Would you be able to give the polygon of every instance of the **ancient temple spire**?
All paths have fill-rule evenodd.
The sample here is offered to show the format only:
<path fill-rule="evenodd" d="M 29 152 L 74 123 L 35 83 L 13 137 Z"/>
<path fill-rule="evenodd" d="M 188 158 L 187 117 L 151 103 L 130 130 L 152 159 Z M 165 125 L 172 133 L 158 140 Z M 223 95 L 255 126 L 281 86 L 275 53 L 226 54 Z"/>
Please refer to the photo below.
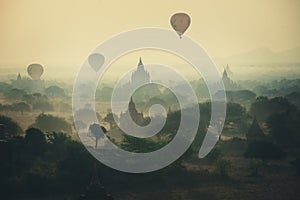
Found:
<path fill-rule="evenodd" d="M 140 70 L 144 70 L 144 66 L 142 60 L 142 58 L 140 57 L 137 69 Z"/>

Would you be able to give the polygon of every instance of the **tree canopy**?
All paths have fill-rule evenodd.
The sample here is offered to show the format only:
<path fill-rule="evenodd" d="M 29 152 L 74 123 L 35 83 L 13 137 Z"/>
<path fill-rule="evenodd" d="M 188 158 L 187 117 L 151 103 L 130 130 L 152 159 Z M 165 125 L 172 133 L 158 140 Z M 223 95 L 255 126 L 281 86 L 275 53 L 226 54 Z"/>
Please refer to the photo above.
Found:
<path fill-rule="evenodd" d="M 10 118 L 2 115 L 0 115 L 0 139 L 7 139 L 20 134 L 23 132 L 21 128 L 18 124 L 18 123 L 14 121 Z"/>
<path fill-rule="evenodd" d="M 31 126 L 41 129 L 42 131 L 49 132 L 71 132 L 71 125 L 62 118 L 58 117 L 49 114 L 45 114 L 41 113 L 43 114 L 38 115 L 36 119 L 34 124 Z"/>

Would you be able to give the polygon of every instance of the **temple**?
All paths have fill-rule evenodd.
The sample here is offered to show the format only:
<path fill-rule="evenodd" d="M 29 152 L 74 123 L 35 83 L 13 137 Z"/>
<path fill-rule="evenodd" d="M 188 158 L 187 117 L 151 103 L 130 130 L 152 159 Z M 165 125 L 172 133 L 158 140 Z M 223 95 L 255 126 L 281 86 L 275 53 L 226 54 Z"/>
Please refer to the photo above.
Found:
<path fill-rule="evenodd" d="M 20 73 L 19 72 L 16 79 L 11 80 L 11 84 L 12 84 L 14 88 L 21 89 L 27 92 L 32 93 L 44 93 L 45 88 L 45 84 L 44 80 L 39 79 L 37 80 L 30 79 L 29 77 L 22 77 Z"/>
<path fill-rule="evenodd" d="M 256 118 L 255 116 L 251 126 L 246 135 L 247 141 L 263 140 L 265 137 L 265 135 L 262 130 L 258 123 L 258 122 Z"/>
<path fill-rule="evenodd" d="M 140 58 L 137 68 L 132 74 L 131 79 L 131 85 L 133 86 L 137 86 L 142 84 L 149 83 L 150 81 L 150 77 L 149 72 L 146 71 L 142 62 L 142 59 Z"/>
<path fill-rule="evenodd" d="M 233 90 L 239 90 L 242 88 L 230 78 L 229 74 L 232 74 L 231 70 L 229 68 L 228 63 L 224 69 L 221 80 L 219 80 L 216 84 L 218 85 L 222 83 L 223 81 L 224 86 L 226 91 Z"/>
<path fill-rule="evenodd" d="M 123 127 L 125 127 L 130 124 L 129 123 L 127 120 L 128 120 L 125 116 L 129 113 L 132 119 L 135 123 L 140 125 L 143 124 L 144 120 L 144 117 L 142 112 L 138 112 L 136 108 L 134 101 L 133 103 L 133 98 L 131 97 L 128 107 L 128 111 L 127 109 L 123 114 L 123 111 L 120 115 L 120 125 Z"/>

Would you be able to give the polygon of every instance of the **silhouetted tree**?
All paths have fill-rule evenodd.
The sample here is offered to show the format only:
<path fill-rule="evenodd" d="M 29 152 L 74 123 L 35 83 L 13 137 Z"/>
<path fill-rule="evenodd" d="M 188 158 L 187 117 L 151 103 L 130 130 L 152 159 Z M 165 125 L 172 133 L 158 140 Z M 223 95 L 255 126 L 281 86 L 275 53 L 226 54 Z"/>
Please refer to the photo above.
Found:
<path fill-rule="evenodd" d="M 299 145 L 300 139 L 299 128 L 300 130 L 300 112 L 294 111 L 289 111 L 285 112 L 275 113 L 268 118 L 267 123 L 269 130 L 271 138 L 278 144 L 283 145 L 287 147 L 296 147 Z"/>
<path fill-rule="evenodd" d="M 241 105 L 237 103 L 228 103 L 227 106 L 226 117 L 225 121 L 225 125 L 232 124 L 233 128 L 230 129 L 232 130 L 226 129 L 227 127 L 225 126 L 224 130 L 236 133 L 245 133 L 248 129 L 250 125 L 251 119 L 251 118 L 244 107 Z"/>
<path fill-rule="evenodd" d="M 238 102 L 242 103 L 251 102 L 255 100 L 256 95 L 255 93 L 248 90 L 240 90 L 236 91 L 226 91 L 226 95 L 227 99 L 232 99 L 235 101 L 233 102 Z M 223 92 L 221 90 L 214 95 L 216 98 L 221 97 L 223 96 Z"/>
<path fill-rule="evenodd" d="M 42 112 L 48 111 L 52 111 L 54 110 L 53 106 L 50 102 L 47 96 L 39 93 L 36 93 L 32 94 L 25 94 L 22 96 L 22 100 L 27 103 L 31 105 L 33 110 L 40 110 Z"/>
<path fill-rule="evenodd" d="M 46 111 L 52 111 L 54 110 L 53 106 L 50 102 L 46 101 L 37 101 L 33 103 L 32 108 L 35 110 L 39 110 L 44 113 Z"/>
<path fill-rule="evenodd" d="M 249 175 L 256 177 L 260 177 L 261 175 L 259 173 L 259 168 L 263 166 L 264 162 L 258 159 L 254 159 L 250 161 L 250 166 L 251 174 Z"/>
<path fill-rule="evenodd" d="M 7 115 L 8 113 L 8 112 L 13 110 L 12 105 L 6 104 L 2 105 L 0 105 L 0 111 L 5 112 Z"/>
<path fill-rule="evenodd" d="M 2 82 L 0 82 L 0 93 L 4 94 L 11 90 L 13 88 L 12 85 Z"/>
<path fill-rule="evenodd" d="M 16 136 L 22 133 L 23 132 L 21 128 L 18 124 L 18 123 L 14 121 L 10 118 L 2 115 L 0 115 L 0 139 L 8 139 L 12 137 Z"/>
<path fill-rule="evenodd" d="M 108 131 L 104 128 L 106 127 L 100 126 L 99 124 L 93 123 L 95 124 L 91 124 L 89 127 L 89 136 L 95 137 L 96 145 L 95 143 L 95 148 L 97 148 L 98 144 L 98 140 L 102 137 L 101 132 L 101 130 L 104 134 Z"/>
<path fill-rule="evenodd" d="M 271 159 L 280 159 L 284 158 L 285 154 L 281 149 L 281 148 L 274 144 L 270 142 L 266 141 L 254 141 L 249 144 L 247 149 L 244 155 L 245 155 L 246 158 L 252 158 Z"/>
<path fill-rule="evenodd" d="M 59 132 L 63 131 L 67 132 L 71 132 L 71 125 L 68 123 L 62 118 L 50 115 L 51 114 L 41 114 L 37 116 L 37 117 L 34 124 L 33 123 L 33 127 L 36 127 L 46 132 Z"/>
<path fill-rule="evenodd" d="M 24 94 L 22 97 L 22 101 L 23 101 L 31 105 L 35 102 L 36 98 L 37 97 L 35 97 L 31 94 Z"/>
<path fill-rule="evenodd" d="M 299 110 L 300 106 L 300 92 L 293 92 L 285 96 L 289 101 L 298 107 Z"/>
<path fill-rule="evenodd" d="M 299 176 L 300 174 L 300 158 L 298 158 L 290 162 L 295 168 Z"/>
<path fill-rule="evenodd" d="M 50 97 L 65 97 L 65 93 L 63 89 L 57 86 L 49 86 L 49 87 L 45 89 L 46 96 L 47 95 Z"/>
<path fill-rule="evenodd" d="M 139 138 L 125 134 L 123 134 L 123 140 L 121 146 L 124 149 L 131 152 L 135 152 L 137 153 L 144 152 L 142 153 L 151 152 L 161 148 L 162 147 L 167 143 L 165 142 L 156 142 L 150 139 L 140 138 Z"/>
<path fill-rule="evenodd" d="M 205 158 L 209 160 L 209 161 L 213 161 L 214 162 L 221 157 L 222 157 L 223 154 L 222 153 L 220 148 L 216 147 L 214 147 Z"/>
<path fill-rule="evenodd" d="M 20 103 L 16 103 L 12 105 L 12 109 L 15 111 L 18 111 L 22 113 L 22 115 L 25 111 L 27 112 L 31 111 L 30 105 L 24 102 L 18 102 Z"/>
<path fill-rule="evenodd" d="M 46 139 L 44 134 L 40 129 L 34 128 L 30 128 L 26 130 L 25 135 L 25 140 L 24 140 L 27 147 L 30 151 L 31 153 L 39 155 L 44 152 L 44 151 L 46 147 Z"/>
<path fill-rule="evenodd" d="M 5 97 L 9 100 L 21 100 L 24 94 L 25 96 L 26 92 L 25 91 L 21 89 L 14 88 L 12 89 L 6 93 L 5 92 Z"/>
<path fill-rule="evenodd" d="M 109 113 L 105 116 L 103 120 L 108 123 L 110 124 L 110 129 L 112 129 L 116 127 L 117 125 L 115 121 L 115 119 L 119 119 L 117 118 L 119 117 L 114 114 L 110 112 L 111 113 Z"/>
<path fill-rule="evenodd" d="M 223 158 L 219 158 L 215 161 L 215 165 L 221 176 L 225 177 L 228 176 L 228 172 L 229 172 L 231 166 L 231 162 L 230 161 Z"/>
<path fill-rule="evenodd" d="M 296 106 L 292 105 L 286 98 L 281 97 L 277 97 L 270 99 L 266 99 L 266 97 L 258 97 L 256 101 L 252 104 L 250 109 L 250 113 L 252 116 L 256 116 L 259 121 L 266 121 L 268 117 L 275 113 L 288 111 L 292 112 L 296 110 Z"/>
<path fill-rule="evenodd" d="M 270 132 L 271 137 L 275 140 L 276 143 L 283 144 L 287 144 L 291 142 L 293 138 L 292 137 L 292 131 L 290 126 L 291 124 L 289 121 L 291 120 L 290 116 L 289 116 L 285 113 L 275 113 L 269 117 L 267 122 Z"/>

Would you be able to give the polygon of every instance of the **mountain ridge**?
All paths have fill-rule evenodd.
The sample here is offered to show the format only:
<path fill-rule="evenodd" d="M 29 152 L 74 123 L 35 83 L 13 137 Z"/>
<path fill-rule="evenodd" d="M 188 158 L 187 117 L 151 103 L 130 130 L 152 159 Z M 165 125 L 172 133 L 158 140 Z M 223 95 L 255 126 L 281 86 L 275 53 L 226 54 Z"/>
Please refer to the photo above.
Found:
<path fill-rule="evenodd" d="M 246 52 L 238 54 L 224 58 L 216 58 L 216 62 L 225 64 L 227 63 L 237 65 L 256 65 L 283 64 L 300 64 L 300 47 L 297 47 L 278 52 L 275 52 L 265 47 L 261 47 L 263 48 L 258 48 L 251 51 Z"/>

